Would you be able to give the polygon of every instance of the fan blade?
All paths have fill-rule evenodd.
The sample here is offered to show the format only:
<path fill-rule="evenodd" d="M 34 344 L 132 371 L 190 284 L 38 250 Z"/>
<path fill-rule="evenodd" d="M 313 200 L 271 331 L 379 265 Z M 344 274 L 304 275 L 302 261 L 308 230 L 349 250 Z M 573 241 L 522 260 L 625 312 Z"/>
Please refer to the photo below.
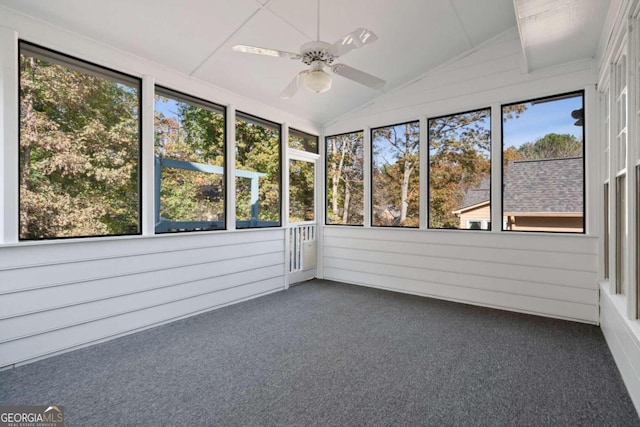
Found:
<path fill-rule="evenodd" d="M 298 83 L 300 75 L 298 73 L 282 92 L 280 96 L 283 99 L 289 99 L 293 97 L 296 93 L 298 89 Z"/>
<path fill-rule="evenodd" d="M 302 57 L 300 55 L 295 53 L 260 47 L 243 45 L 236 45 L 231 48 L 235 51 L 245 53 L 264 55 L 276 57 L 280 57 L 292 59 L 299 59 Z"/>
<path fill-rule="evenodd" d="M 340 39 L 333 44 L 331 49 L 333 54 L 337 57 L 341 56 L 352 50 L 373 42 L 377 40 L 377 36 L 370 30 L 363 28 L 358 28 Z"/>
<path fill-rule="evenodd" d="M 383 87 L 386 82 L 379 78 L 349 66 L 342 64 L 338 63 L 333 65 L 331 69 L 334 73 L 346 78 L 354 81 L 374 89 L 379 89 Z"/>

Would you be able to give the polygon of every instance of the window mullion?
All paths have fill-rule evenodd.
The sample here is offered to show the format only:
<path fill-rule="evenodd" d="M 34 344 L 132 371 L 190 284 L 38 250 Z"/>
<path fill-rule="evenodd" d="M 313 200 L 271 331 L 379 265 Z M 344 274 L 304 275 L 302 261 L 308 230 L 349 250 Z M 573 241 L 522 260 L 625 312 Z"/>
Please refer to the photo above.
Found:
<path fill-rule="evenodd" d="M 18 112 L 19 101 L 17 88 L 19 80 L 18 57 L 18 34 L 14 31 L 0 27 L 0 101 L 0 137 L 4 143 L 0 145 L 0 207 L 0 243 L 14 243 L 18 241 L 18 191 L 19 185 L 18 176 L 19 150 L 18 133 L 19 121 Z"/>

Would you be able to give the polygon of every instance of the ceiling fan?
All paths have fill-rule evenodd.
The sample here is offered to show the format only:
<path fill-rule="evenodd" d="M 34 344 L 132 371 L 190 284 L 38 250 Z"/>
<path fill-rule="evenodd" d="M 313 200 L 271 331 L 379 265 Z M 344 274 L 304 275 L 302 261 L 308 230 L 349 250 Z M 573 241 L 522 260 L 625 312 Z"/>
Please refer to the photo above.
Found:
<path fill-rule="evenodd" d="M 311 67 L 307 70 L 304 70 L 296 75 L 279 96 L 285 100 L 294 96 L 301 82 L 305 88 L 316 93 L 323 93 L 330 89 L 332 82 L 331 76 L 323 70 L 328 67 L 333 73 L 374 89 L 379 89 L 384 86 L 385 81 L 377 77 L 344 64 L 333 62 L 338 58 L 355 49 L 377 41 L 377 36 L 370 30 L 363 28 L 359 28 L 347 34 L 332 44 L 320 40 L 319 28 L 320 10 L 318 1 L 318 13 L 317 40 L 303 44 L 300 49 L 300 53 L 287 52 L 274 49 L 243 45 L 235 45 L 232 49 L 239 52 L 300 60 Z"/>

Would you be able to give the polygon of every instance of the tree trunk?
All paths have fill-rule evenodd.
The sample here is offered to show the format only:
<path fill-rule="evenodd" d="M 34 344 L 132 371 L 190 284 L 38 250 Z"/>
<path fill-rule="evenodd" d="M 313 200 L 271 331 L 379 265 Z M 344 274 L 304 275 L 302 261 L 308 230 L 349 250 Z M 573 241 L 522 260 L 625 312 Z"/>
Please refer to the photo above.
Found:
<path fill-rule="evenodd" d="M 338 165 L 334 164 L 332 174 L 332 215 L 338 217 L 338 193 L 339 183 L 341 178 L 341 174 L 344 162 L 346 151 L 345 146 L 347 145 L 343 143 L 342 145 L 341 156 Z M 334 138 L 332 142 L 332 152 L 336 154 L 337 148 L 336 139 Z"/>
<path fill-rule="evenodd" d="M 408 204 L 409 204 L 408 197 L 408 190 L 411 174 L 414 168 L 413 163 L 408 160 L 411 153 L 410 148 L 410 125 L 407 123 L 405 131 L 405 147 L 404 154 L 403 175 L 401 185 L 400 221 L 400 225 L 404 225 L 407 218 Z"/>
<path fill-rule="evenodd" d="M 410 179 L 411 174 L 414 167 L 408 166 L 409 162 L 405 161 L 404 170 L 401 186 L 400 222 L 402 226 L 406 220 L 407 216 L 408 206 L 409 203 L 408 198 L 408 190 Z"/>
<path fill-rule="evenodd" d="M 349 209 L 351 194 L 350 190 L 350 186 L 348 182 L 346 182 L 345 185 L 344 208 L 343 206 L 342 224 L 347 224 L 349 219 Z"/>

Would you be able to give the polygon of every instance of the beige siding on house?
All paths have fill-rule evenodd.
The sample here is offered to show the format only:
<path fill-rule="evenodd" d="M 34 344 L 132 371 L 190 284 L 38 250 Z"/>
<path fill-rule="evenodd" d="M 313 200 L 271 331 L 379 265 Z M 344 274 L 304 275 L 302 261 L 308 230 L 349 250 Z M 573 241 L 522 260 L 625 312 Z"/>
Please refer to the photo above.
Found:
<path fill-rule="evenodd" d="M 541 231 L 564 232 L 583 232 L 583 224 L 582 217 L 531 217 L 515 216 L 517 217 L 512 217 L 510 230 L 515 231 Z"/>
<path fill-rule="evenodd" d="M 467 221 L 472 220 L 482 220 L 491 221 L 491 212 L 490 205 L 485 205 L 472 210 L 466 211 L 460 214 L 460 223 L 459 227 L 462 229 L 468 228 Z"/>

